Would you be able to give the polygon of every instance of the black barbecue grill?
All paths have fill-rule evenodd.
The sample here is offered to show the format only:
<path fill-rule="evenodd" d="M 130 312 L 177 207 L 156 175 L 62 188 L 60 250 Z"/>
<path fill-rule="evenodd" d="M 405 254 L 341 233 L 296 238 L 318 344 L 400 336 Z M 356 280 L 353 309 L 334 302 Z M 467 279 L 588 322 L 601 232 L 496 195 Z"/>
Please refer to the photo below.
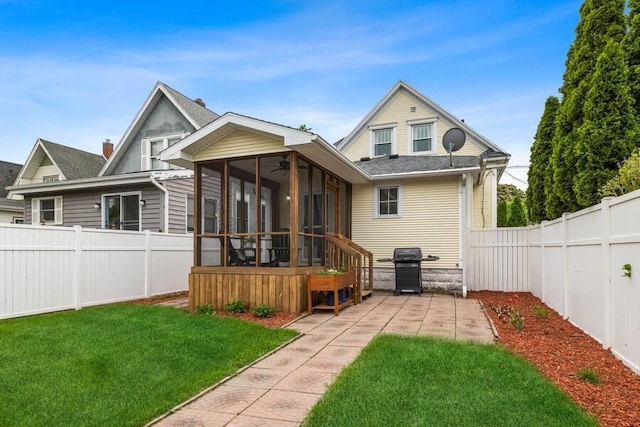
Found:
<path fill-rule="evenodd" d="M 431 255 L 423 258 L 421 249 L 418 247 L 413 248 L 395 248 L 393 258 L 385 258 L 376 260 L 379 262 L 393 262 L 395 265 L 395 279 L 396 287 L 394 291 L 394 296 L 403 293 L 423 293 L 421 265 L 422 261 L 437 261 L 439 257 Z"/>

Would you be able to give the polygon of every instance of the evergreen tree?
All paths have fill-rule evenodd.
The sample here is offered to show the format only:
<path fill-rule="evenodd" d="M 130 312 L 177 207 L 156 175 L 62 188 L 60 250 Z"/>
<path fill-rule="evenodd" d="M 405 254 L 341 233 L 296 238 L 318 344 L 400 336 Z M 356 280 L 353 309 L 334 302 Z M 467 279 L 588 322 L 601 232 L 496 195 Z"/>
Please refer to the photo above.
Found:
<path fill-rule="evenodd" d="M 509 217 L 507 221 L 507 227 L 519 227 L 527 225 L 527 219 L 525 210 L 524 205 L 520 197 L 516 196 L 513 200 L 510 211 Z"/>
<path fill-rule="evenodd" d="M 583 122 L 583 112 L 585 99 L 591 84 L 591 79 L 599 56 L 610 39 L 620 42 L 625 35 L 624 0 L 585 0 L 580 9 L 580 20 L 576 28 L 576 37 L 568 52 L 565 73 L 563 77 L 563 86 L 559 89 L 563 97 L 558 113 L 553 141 L 552 167 L 553 173 L 553 190 L 546 199 L 547 215 L 554 218 L 559 216 L 564 212 L 572 212 L 580 208 L 574 190 L 574 178 L 576 173 L 577 155 L 574 144 L 578 137 L 578 130 Z"/>
<path fill-rule="evenodd" d="M 524 191 L 520 189 L 516 186 L 512 184 L 498 184 L 497 189 L 497 202 L 505 201 L 510 202 L 514 199 L 514 197 L 518 196 L 522 198 L 526 197 Z"/>
<path fill-rule="evenodd" d="M 554 96 L 550 96 L 546 101 L 544 111 L 536 132 L 531 150 L 529 171 L 528 172 L 528 186 L 526 196 L 526 203 L 531 221 L 537 223 L 548 218 L 545 205 L 547 196 L 551 187 L 551 180 L 546 177 L 554 172 L 549 166 L 552 153 L 552 142 L 556 126 L 555 124 L 557 112 L 560 104 L 558 98 Z"/>
<path fill-rule="evenodd" d="M 637 124 L 628 82 L 628 68 L 626 56 L 619 42 L 610 39 L 598 60 L 585 103 L 583 124 L 579 129 L 575 147 L 577 158 L 574 191 L 581 207 L 587 207 L 599 203 L 599 189 L 614 176 L 619 166 L 632 152 L 635 146 Z"/>
<path fill-rule="evenodd" d="M 623 42 L 623 50 L 628 54 L 629 76 L 629 83 L 631 95 L 634 100 L 634 107 L 636 111 L 640 111 L 640 0 L 629 0 L 629 13 L 627 16 L 627 22 L 628 30 Z"/>
<path fill-rule="evenodd" d="M 497 204 L 497 226 L 500 227 L 506 227 L 507 225 L 508 209 L 506 200 L 501 202 Z"/>

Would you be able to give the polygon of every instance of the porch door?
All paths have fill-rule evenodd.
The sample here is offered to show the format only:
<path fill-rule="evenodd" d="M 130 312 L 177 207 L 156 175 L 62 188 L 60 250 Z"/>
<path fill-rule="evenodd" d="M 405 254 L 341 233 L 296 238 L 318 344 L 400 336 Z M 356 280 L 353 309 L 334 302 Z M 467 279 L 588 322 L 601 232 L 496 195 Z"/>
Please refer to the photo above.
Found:
<path fill-rule="evenodd" d="M 325 229 L 326 233 L 336 234 L 340 232 L 340 206 L 339 187 L 327 182 L 326 191 L 326 206 L 327 212 Z"/>

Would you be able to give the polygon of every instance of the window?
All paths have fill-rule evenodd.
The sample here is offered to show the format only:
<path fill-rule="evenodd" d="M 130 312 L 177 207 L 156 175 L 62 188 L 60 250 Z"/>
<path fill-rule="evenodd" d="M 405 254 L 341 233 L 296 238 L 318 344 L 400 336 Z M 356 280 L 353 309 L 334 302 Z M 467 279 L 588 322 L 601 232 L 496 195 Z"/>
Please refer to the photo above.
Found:
<path fill-rule="evenodd" d="M 173 145 L 178 142 L 183 138 L 189 134 L 184 132 L 184 134 L 180 134 L 156 138 L 142 139 L 141 144 L 141 166 L 142 170 L 156 170 L 175 169 L 179 167 L 161 161 L 159 158 L 159 153 L 165 149 Z"/>
<path fill-rule="evenodd" d="M 433 137 L 436 133 L 436 123 L 432 121 L 427 122 L 423 121 L 422 122 L 412 123 L 409 124 L 408 135 L 408 152 L 412 154 L 418 154 L 433 153 L 436 151 Z"/>
<path fill-rule="evenodd" d="M 371 151 L 372 157 L 378 157 L 387 156 L 395 152 L 395 128 L 387 126 L 385 127 L 378 127 L 372 128 L 370 133 L 371 145 Z"/>
<path fill-rule="evenodd" d="M 47 176 L 43 176 L 42 181 L 43 179 L 43 183 L 59 182 L 59 175 L 49 175 Z"/>
<path fill-rule="evenodd" d="M 203 219 L 203 232 L 216 234 L 218 229 L 217 224 L 217 200 L 210 198 L 203 198 L 203 205 L 204 212 Z M 186 195 L 186 228 L 187 232 L 194 232 L 194 210 L 193 195 Z"/>
<path fill-rule="evenodd" d="M 15 224 L 24 224 L 24 218 L 22 217 L 18 217 L 14 216 L 12 219 L 12 223 Z"/>
<path fill-rule="evenodd" d="M 376 217 L 380 218 L 389 217 L 399 217 L 401 214 L 401 187 L 396 185 L 397 186 L 384 186 L 376 187 L 375 192 L 375 207 Z"/>
<path fill-rule="evenodd" d="M 32 224 L 63 224 L 62 205 L 62 196 L 57 197 L 47 198 L 40 198 L 32 199 Z"/>
<path fill-rule="evenodd" d="M 119 194 L 103 196 L 103 228 L 119 230 L 141 231 L 140 216 L 141 207 L 140 202 L 140 193 L 130 193 L 128 194 Z"/>

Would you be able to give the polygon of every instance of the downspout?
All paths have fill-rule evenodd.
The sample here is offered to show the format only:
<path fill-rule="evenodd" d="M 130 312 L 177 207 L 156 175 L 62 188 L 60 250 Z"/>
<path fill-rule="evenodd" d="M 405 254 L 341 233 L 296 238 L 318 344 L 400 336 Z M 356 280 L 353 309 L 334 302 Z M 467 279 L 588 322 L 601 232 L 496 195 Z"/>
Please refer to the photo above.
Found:
<path fill-rule="evenodd" d="M 168 233 L 169 224 L 168 217 L 169 208 L 168 204 L 169 198 L 168 190 L 164 187 L 156 180 L 154 176 L 150 176 L 150 180 L 152 184 L 162 191 L 164 194 L 163 207 L 164 205 L 164 223 L 163 232 Z"/>

